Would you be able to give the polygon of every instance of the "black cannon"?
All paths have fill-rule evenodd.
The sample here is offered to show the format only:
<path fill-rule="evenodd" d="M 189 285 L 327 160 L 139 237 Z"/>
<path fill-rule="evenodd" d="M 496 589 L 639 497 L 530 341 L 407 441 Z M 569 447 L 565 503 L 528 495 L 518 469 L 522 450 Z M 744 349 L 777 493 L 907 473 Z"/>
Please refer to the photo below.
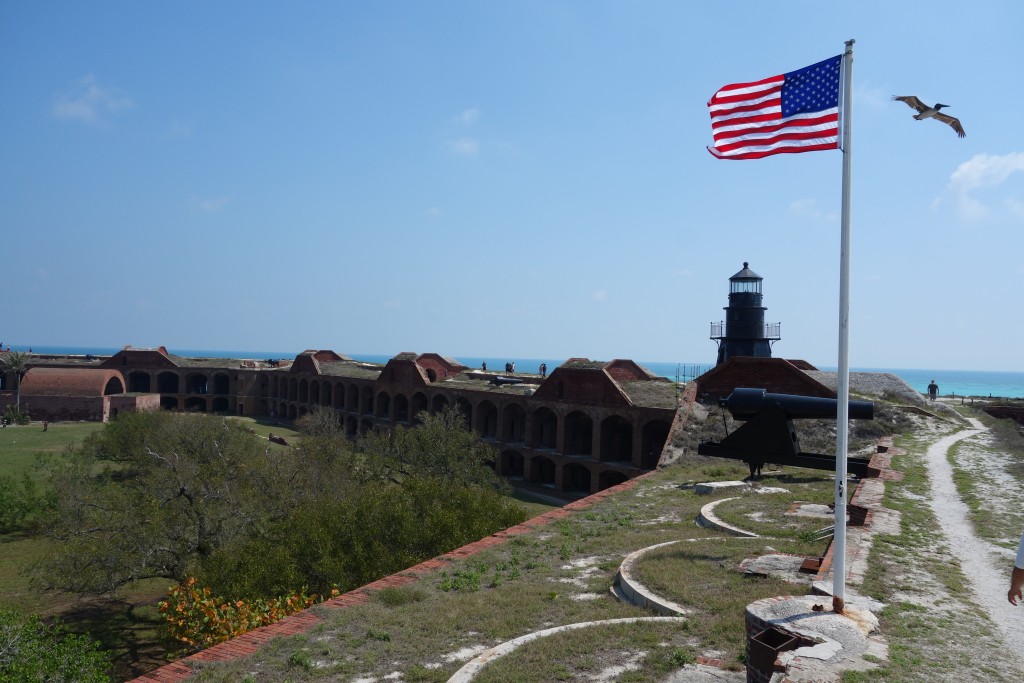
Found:
<path fill-rule="evenodd" d="M 769 393 L 764 389 L 752 388 L 736 388 L 730 396 L 719 401 L 720 406 L 729 410 L 734 418 L 746 422 L 719 442 L 703 442 L 698 447 L 698 454 L 742 460 L 748 463 L 752 476 L 759 473 L 765 462 L 826 470 L 835 470 L 835 456 L 802 452 L 792 419 L 816 419 L 837 417 L 839 403 L 836 399 Z M 849 419 L 873 419 L 874 403 L 867 401 L 848 401 L 848 415 Z M 848 472 L 862 476 L 867 472 L 868 458 L 847 457 Z"/>

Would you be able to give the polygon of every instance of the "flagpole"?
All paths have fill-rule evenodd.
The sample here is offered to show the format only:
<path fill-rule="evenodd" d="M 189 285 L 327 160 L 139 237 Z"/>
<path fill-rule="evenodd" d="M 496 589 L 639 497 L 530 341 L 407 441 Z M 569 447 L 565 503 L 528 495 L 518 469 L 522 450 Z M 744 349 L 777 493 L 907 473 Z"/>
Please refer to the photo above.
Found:
<path fill-rule="evenodd" d="M 842 615 L 845 604 L 846 546 L 846 519 L 847 515 L 846 494 L 848 436 L 849 388 L 849 296 L 850 266 L 850 220 L 852 113 L 852 68 L 854 39 L 845 42 L 842 66 L 843 82 L 841 115 L 843 168 L 842 176 L 841 238 L 837 395 L 837 408 L 834 541 L 833 546 L 833 611 Z"/>

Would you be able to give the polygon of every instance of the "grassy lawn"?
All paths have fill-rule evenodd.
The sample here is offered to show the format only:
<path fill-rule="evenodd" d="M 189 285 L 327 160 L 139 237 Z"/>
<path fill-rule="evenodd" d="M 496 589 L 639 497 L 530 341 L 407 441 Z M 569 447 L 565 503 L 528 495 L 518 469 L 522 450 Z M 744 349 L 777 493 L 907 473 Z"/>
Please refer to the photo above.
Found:
<path fill-rule="evenodd" d="M 50 423 L 45 433 L 41 422 L 22 426 L 9 426 L 5 429 L 0 429 L 0 475 L 8 475 L 18 479 L 26 472 L 33 476 L 39 476 L 34 470 L 37 454 L 60 455 L 67 447 L 79 444 L 86 436 L 102 428 L 102 424 L 97 422 L 69 422 L 65 423 Z"/>

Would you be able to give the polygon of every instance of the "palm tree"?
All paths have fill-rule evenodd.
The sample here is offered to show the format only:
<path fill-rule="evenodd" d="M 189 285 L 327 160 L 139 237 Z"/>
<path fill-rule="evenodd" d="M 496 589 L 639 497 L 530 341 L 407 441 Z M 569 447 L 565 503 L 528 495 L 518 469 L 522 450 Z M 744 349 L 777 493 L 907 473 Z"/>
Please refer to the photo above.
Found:
<path fill-rule="evenodd" d="M 11 351 L 0 362 L 5 370 L 14 372 L 16 379 L 16 410 L 20 416 L 20 384 L 22 379 L 28 371 L 28 361 L 29 357 L 27 353 L 18 351 Z"/>

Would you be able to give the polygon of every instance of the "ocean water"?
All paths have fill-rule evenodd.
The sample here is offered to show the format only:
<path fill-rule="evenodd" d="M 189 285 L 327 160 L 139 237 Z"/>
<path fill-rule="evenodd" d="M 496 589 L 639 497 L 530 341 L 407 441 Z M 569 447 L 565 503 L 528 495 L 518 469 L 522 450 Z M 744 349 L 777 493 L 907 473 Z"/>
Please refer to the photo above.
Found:
<path fill-rule="evenodd" d="M 927 386 L 933 380 L 938 384 L 940 395 L 1012 398 L 1024 398 L 1024 372 L 1008 372 L 959 370 L 876 368 L 851 368 L 852 371 L 885 372 L 895 374 L 905 380 L 909 385 L 923 394 L 927 392 Z M 516 372 L 537 373 L 541 363 L 546 363 L 548 374 L 566 360 L 556 358 L 452 357 L 470 368 L 480 368 L 485 361 L 489 371 L 503 372 L 505 362 L 515 362 Z M 267 359 L 290 359 L 302 351 L 253 351 L 185 349 L 169 348 L 169 352 L 182 356 L 193 357 Z M 686 381 L 711 368 L 713 364 L 688 362 L 636 361 L 657 375 Z M 35 346 L 31 350 L 40 354 L 112 355 L 121 349 L 111 347 Z M 388 355 L 346 353 L 359 361 L 384 364 L 392 357 Z M 28 346 L 12 345 L 13 350 L 28 351 Z M 835 371 L 835 367 L 821 366 L 820 369 Z"/>

